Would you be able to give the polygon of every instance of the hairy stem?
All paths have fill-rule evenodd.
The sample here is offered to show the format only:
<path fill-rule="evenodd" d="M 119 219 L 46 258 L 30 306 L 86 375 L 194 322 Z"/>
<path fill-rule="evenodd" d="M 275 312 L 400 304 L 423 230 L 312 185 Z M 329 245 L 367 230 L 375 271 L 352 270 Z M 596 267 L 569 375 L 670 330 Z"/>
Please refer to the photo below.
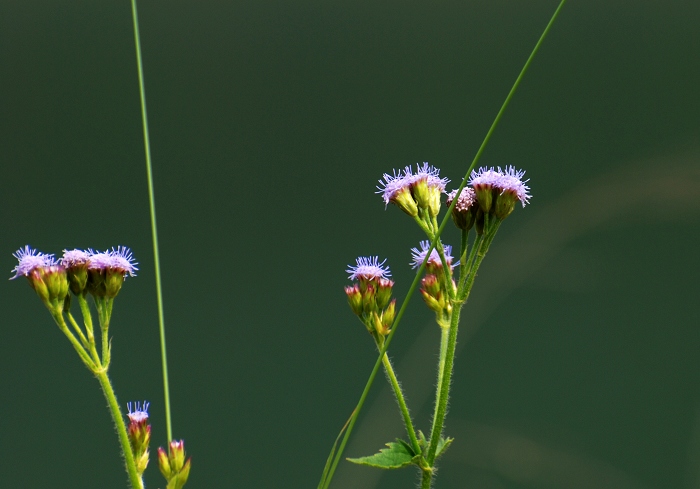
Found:
<path fill-rule="evenodd" d="M 106 399 L 116 428 L 125 462 L 126 468 L 132 488 L 133 489 L 143 489 L 143 482 L 137 471 L 134 457 L 128 437 L 126 426 L 117 401 L 113 388 L 105 370 L 100 370 L 94 373 L 101 386 Z"/>
<path fill-rule="evenodd" d="M 416 454 L 421 453 L 421 451 L 407 405 L 406 406 L 405 398 L 392 366 L 386 353 L 383 356 L 382 361 L 384 368 L 397 400 L 403 418 L 407 433 L 409 437 L 412 448 Z"/>

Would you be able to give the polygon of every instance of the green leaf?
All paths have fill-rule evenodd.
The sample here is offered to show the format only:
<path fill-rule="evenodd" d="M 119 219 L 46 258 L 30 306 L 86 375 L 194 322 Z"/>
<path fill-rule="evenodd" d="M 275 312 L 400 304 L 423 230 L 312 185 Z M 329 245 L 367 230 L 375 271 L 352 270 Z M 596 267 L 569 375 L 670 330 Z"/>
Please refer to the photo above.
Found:
<path fill-rule="evenodd" d="M 358 458 L 347 458 L 347 460 L 353 463 L 384 469 L 396 469 L 416 463 L 420 456 L 415 454 L 408 443 L 397 438 L 397 442 L 391 442 L 386 444 L 388 448 L 380 449 L 379 453 L 370 456 Z"/>
<path fill-rule="evenodd" d="M 441 437 L 438 443 L 438 446 L 436 452 L 436 459 L 438 458 L 444 453 L 454 440 L 453 438 L 446 437 Z"/>

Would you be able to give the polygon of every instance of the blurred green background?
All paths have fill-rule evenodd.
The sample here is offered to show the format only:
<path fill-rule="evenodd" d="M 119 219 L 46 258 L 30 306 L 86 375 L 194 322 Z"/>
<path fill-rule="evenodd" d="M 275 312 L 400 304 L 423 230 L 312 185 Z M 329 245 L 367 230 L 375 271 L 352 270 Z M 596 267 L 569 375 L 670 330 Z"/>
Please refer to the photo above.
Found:
<path fill-rule="evenodd" d="M 412 280 L 409 249 L 422 237 L 416 226 L 394 206 L 386 209 L 374 191 L 377 180 L 392 169 L 428 160 L 457 186 L 509 89 L 557 4 L 556 0 L 455 2 L 141 1 L 140 12 L 163 271 L 174 430 L 194 458 L 189 487 L 315 488 L 332 442 L 359 397 L 376 355 L 373 343 L 345 304 L 346 266 L 360 254 L 388 257 L 400 299 Z M 700 315 L 697 307 L 700 264 L 700 1 L 588 1 L 567 4 L 520 88 L 481 161 L 483 165 L 513 165 L 527 170 L 534 199 L 505 222 L 481 271 L 463 318 L 447 433 L 457 439 L 441 463 L 437 488 L 700 488 Z M 1 0 L 0 5 L 0 260 L 7 276 L 16 263 L 11 254 L 25 243 L 57 255 L 64 248 L 130 246 L 139 262 L 140 275 L 127 281 L 114 307 L 112 376 L 120 401 L 150 400 L 154 447 L 166 443 L 146 180 L 130 6 L 128 2 Z M 118 445 L 101 392 L 24 279 L 2 283 L 0 359 L 0 461 L 3 487 L 126 488 Z M 422 301 L 415 297 L 390 350 L 419 428 L 428 428 L 439 333 Z M 345 455 L 366 456 L 403 433 L 397 408 L 382 378 L 378 377 Z M 342 462 L 332 488 L 411 488 L 417 478 L 412 469 L 387 473 Z M 147 487 L 164 487 L 154 462 L 146 475 Z M 457 233 L 448 228 L 445 241 L 457 245 Z"/>

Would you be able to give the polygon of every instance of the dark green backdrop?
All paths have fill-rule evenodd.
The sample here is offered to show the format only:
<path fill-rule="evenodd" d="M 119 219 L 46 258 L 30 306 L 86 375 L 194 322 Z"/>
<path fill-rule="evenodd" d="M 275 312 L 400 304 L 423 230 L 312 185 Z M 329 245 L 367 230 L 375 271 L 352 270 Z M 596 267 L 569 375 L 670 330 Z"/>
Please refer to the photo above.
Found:
<path fill-rule="evenodd" d="M 558 3 L 554 0 L 457 2 L 141 1 L 140 11 L 161 246 L 175 436 L 184 438 L 194 461 L 189 488 L 315 488 L 331 443 L 358 398 L 376 355 L 371 341 L 345 304 L 346 267 L 358 254 L 387 256 L 401 297 L 410 284 L 409 250 L 422 236 L 408 218 L 373 194 L 378 177 L 391 169 L 427 160 L 458 184 L 525 59 Z M 534 199 L 506 221 L 482 269 L 463 322 L 447 433 L 457 439 L 441 464 L 438 489 L 700 488 L 700 315 L 697 310 L 700 219 L 700 2 L 570 0 L 550 34 L 483 157 L 483 165 L 513 165 L 527 170 Z M 0 0 L 0 262 L 9 278 L 13 252 L 25 243 L 56 254 L 66 247 L 130 246 L 141 265 L 139 276 L 128 280 L 114 307 L 112 376 L 121 401 L 150 399 L 154 446 L 165 442 L 153 264 L 131 16 L 128 2 Z M 125 488 L 126 482 L 113 429 L 100 390 L 23 279 L 2 284 L 0 346 L 0 486 L 20 488 Z M 426 308 L 416 299 L 390 349 L 419 427 L 428 427 L 439 332 Z M 348 447 L 349 456 L 367 455 L 403 433 L 395 404 L 379 377 Z M 386 473 L 342 463 L 333 488 L 411 487 L 416 477 L 411 471 Z M 147 487 L 164 486 L 154 463 L 147 473 Z M 445 240 L 457 244 L 451 228 Z"/>

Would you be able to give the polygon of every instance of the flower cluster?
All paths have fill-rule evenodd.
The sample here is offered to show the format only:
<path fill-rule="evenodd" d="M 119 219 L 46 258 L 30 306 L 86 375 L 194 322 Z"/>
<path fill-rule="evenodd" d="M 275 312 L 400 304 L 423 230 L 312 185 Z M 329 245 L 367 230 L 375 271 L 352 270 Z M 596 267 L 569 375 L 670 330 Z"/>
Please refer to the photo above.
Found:
<path fill-rule="evenodd" d="M 470 177 L 469 183 L 474 189 L 480 209 L 485 213 L 491 213 L 501 220 L 508 216 L 513 210 L 516 202 L 520 201 L 523 207 L 530 201 L 529 188 L 522 179 L 525 173 L 521 170 L 516 170 L 514 166 L 509 166 L 504 169 L 498 169 L 482 167 L 477 171 L 473 171 Z"/>
<path fill-rule="evenodd" d="M 440 325 L 445 327 L 452 310 L 452 298 L 458 290 L 451 273 L 458 262 L 453 263 L 452 248 L 441 243 L 428 254 L 430 244 L 438 230 L 436 218 L 440 209 L 440 198 L 449 180 L 440 176 L 440 170 L 426 162 L 413 167 L 407 166 L 402 170 L 384 174 L 377 187 L 386 205 L 392 203 L 414 218 L 430 239 L 420 242 L 420 248 L 412 248 L 412 268 L 417 269 L 425 262 L 426 275 L 422 279 L 421 293 L 428 307 L 435 311 Z M 525 172 L 512 166 L 504 167 L 482 167 L 471 173 L 468 186 L 447 193 L 447 205 L 452 207 L 451 217 L 456 226 L 465 232 L 475 227 L 478 235 L 488 234 L 487 246 L 498 228 L 499 223 L 513 211 L 516 203 L 528 204 L 531 197 L 529 188 L 523 179 Z M 392 284 L 388 267 L 376 257 L 361 257 L 347 271 L 350 279 L 359 281 L 344 288 L 351 308 L 372 333 L 387 334 L 394 317 L 394 301 L 390 301 Z M 467 246 L 467 239 L 463 233 L 463 248 Z M 469 274 L 469 261 L 463 256 Z"/>
<path fill-rule="evenodd" d="M 385 204 L 393 203 L 412 217 L 418 216 L 420 210 L 427 211 L 430 217 L 435 217 L 440 211 L 440 195 L 444 193 L 445 187 L 449 180 L 445 178 L 440 178 L 439 174 L 440 170 L 425 162 L 421 165 L 417 163 L 415 173 L 409 165 L 402 171 L 394 171 L 392 175 L 385 173 L 379 184 L 377 193 L 381 194 Z"/>
<path fill-rule="evenodd" d="M 411 265 L 413 269 L 419 268 L 426 260 L 426 256 L 432 242 L 423 239 L 420 243 L 421 250 L 415 247 L 411 249 L 412 257 Z M 437 249 L 433 249 L 427 259 L 426 269 L 428 273 L 437 273 L 439 269 L 444 268 Z M 452 263 L 453 259 L 451 255 L 452 249 L 451 245 L 444 245 L 444 251 L 445 261 L 448 267 L 453 268 L 455 267 Z"/>
<path fill-rule="evenodd" d="M 131 250 L 122 246 L 101 252 L 90 249 L 86 251 L 77 249 L 65 250 L 62 258 L 57 260 L 53 254 L 45 254 L 27 245 L 12 255 L 19 261 L 12 271 L 14 275 L 11 280 L 24 275 L 42 300 L 53 313 L 61 313 L 68 296 L 69 289 L 76 295 L 81 295 L 87 291 L 97 297 L 105 297 L 112 299 L 117 295 L 127 275 L 134 276 L 137 269 Z"/>
<path fill-rule="evenodd" d="M 444 272 L 443 263 L 437 250 L 433 249 L 428 257 L 427 254 L 431 244 L 429 240 L 425 240 L 420 242 L 421 249 L 415 248 L 411 248 L 412 260 L 411 265 L 414 269 L 420 267 L 426 260 L 426 275 L 421 281 L 422 288 L 420 290 L 422 297 L 429 308 L 435 312 L 438 324 L 443 327 L 448 327 L 448 317 L 452 310 L 452 306 L 449 301 L 449 288 L 456 289 L 455 285 Z M 445 262 L 448 267 L 453 268 L 457 263 L 453 264 L 452 249 L 450 245 L 443 245 Z"/>
<path fill-rule="evenodd" d="M 355 266 L 350 266 L 346 272 L 350 274 L 348 279 L 359 281 L 352 285 L 344 287 L 350 307 L 365 325 L 370 333 L 385 336 L 389 333 L 395 316 L 395 308 L 396 300 L 391 298 L 394 282 L 388 278 L 391 274 L 388 266 L 384 266 L 385 261 L 379 262 L 379 257 L 357 257 Z"/>

